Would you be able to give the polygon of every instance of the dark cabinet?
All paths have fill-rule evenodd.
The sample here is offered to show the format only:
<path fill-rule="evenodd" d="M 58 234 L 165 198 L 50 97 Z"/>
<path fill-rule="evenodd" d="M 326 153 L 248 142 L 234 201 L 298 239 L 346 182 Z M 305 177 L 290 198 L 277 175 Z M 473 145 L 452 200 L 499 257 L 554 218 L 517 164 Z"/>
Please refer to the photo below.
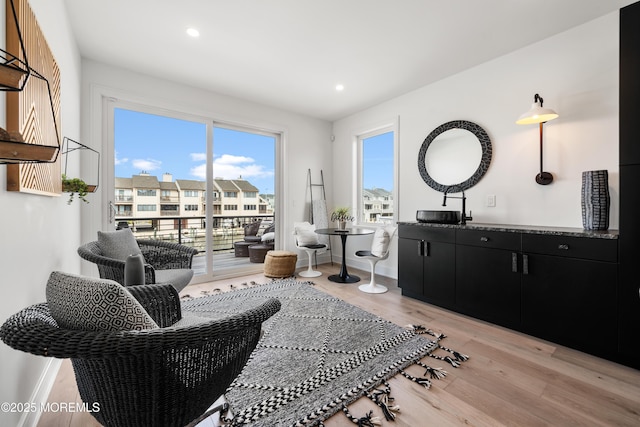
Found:
<path fill-rule="evenodd" d="M 461 312 L 493 323 L 512 328 L 518 328 L 520 323 L 520 298 L 521 300 L 519 261 L 520 237 L 518 233 L 480 231 L 473 230 L 458 230 L 456 237 L 456 305 Z"/>
<path fill-rule="evenodd" d="M 640 222 L 638 216 L 640 208 L 640 152 L 638 118 L 640 111 L 638 100 L 640 96 L 640 20 L 640 1 L 620 9 L 620 52 L 619 107 L 620 205 L 620 274 L 619 301 L 619 350 L 625 362 L 640 369 L 640 282 L 638 268 L 640 257 Z"/>
<path fill-rule="evenodd" d="M 619 307 L 626 307 L 619 294 L 618 278 L 619 240 L 615 234 L 605 233 L 600 236 L 571 229 L 563 233 L 519 228 L 464 227 L 460 226 L 444 227 L 401 224 L 399 234 L 398 283 L 404 294 L 436 305 L 586 352 L 635 366 L 631 357 L 624 358 L 618 347 Z M 627 332 L 630 338 L 637 325 L 633 324 L 619 329 Z M 637 334 L 634 340 L 620 341 L 620 345 L 634 346 L 638 341 Z M 626 305 L 633 305 L 637 296 L 630 293 L 624 297 L 632 301 Z"/>
<path fill-rule="evenodd" d="M 617 283 L 618 277 L 617 264 L 618 252 L 616 239 L 591 239 L 523 234 L 523 249 L 522 300 L 522 330 L 527 333 L 599 356 L 612 358 L 618 350 L 614 344 L 617 327 Z"/>
<path fill-rule="evenodd" d="M 415 298 L 444 307 L 449 308 L 453 307 L 455 296 L 455 272 L 454 268 L 455 250 L 455 231 L 451 229 L 432 229 L 408 226 L 400 226 L 398 245 L 399 249 L 398 270 L 398 278 L 403 294 Z"/>

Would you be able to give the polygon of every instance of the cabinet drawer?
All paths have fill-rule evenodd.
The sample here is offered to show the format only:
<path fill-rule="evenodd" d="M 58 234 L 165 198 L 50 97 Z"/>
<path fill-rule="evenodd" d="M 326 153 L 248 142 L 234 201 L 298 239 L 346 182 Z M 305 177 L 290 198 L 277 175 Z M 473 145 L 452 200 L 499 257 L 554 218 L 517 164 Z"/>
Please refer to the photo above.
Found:
<path fill-rule="evenodd" d="M 606 239 L 574 237 L 550 235 L 530 234 L 523 234 L 522 238 L 523 252 L 527 252 L 591 260 L 610 262 L 617 262 L 618 258 L 618 239 Z"/>
<path fill-rule="evenodd" d="M 452 228 L 443 228 L 424 226 L 400 226 L 398 234 L 400 238 L 405 238 L 417 240 L 433 241 L 438 242 L 451 243 L 455 243 L 455 230 Z"/>
<path fill-rule="evenodd" d="M 456 237 L 456 243 L 459 244 L 473 246 L 519 251 L 521 246 L 521 237 L 520 233 L 478 230 L 457 230 Z"/>

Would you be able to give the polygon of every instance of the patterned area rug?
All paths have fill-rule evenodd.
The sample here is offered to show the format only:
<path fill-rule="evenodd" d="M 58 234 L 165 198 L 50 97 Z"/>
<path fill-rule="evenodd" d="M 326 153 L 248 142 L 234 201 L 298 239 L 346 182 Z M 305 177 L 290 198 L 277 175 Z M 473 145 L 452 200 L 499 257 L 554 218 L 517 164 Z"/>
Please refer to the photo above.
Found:
<path fill-rule="evenodd" d="M 314 288 L 311 282 L 298 282 L 291 278 L 221 294 L 183 301 L 183 310 L 207 317 L 222 317 L 255 306 L 272 297 L 278 298 L 282 305 L 281 310 L 263 324 L 264 334 L 246 366 L 225 394 L 230 406 L 227 422 L 233 426 L 305 426 L 322 425 L 322 421 L 341 410 L 357 425 L 369 426 L 379 421 L 374 413 L 380 413 L 388 420 L 393 420 L 397 415 L 386 379 L 399 374 L 428 388 L 431 380 L 444 377 L 447 373 L 439 368 L 432 368 L 421 360 L 428 356 L 457 367 L 468 357 L 439 344 L 444 336 L 418 326 L 400 327 Z M 351 414 L 346 406 L 363 396 L 367 396 L 382 409 L 366 414 Z M 411 364 L 418 364 L 426 370 L 423 377 L 411 376 L 403 370 Z"/>

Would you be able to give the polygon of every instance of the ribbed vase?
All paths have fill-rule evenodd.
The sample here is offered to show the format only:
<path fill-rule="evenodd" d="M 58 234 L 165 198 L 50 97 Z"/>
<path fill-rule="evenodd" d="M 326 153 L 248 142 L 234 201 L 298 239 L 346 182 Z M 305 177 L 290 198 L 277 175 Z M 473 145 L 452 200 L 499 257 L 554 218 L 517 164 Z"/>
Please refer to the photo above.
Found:
<path fill-rule="evenodd" d="M 140 285 L 145 285 L 145 279 L 144 260 L 141 254 L 136 255 L 129 255 L 125 261 L 124 278 L 125 286 Z"/>
<path fill-rule="evenodd" d="M 608 183 L 608 170 L 596 170 L 594 171 L 586 171 L 582 172 L 582 192 L 581 196 L 582 212 L 582 220 L 584 229 L 589 230 L 607 230 L 609 226 L 610 197 Z"/>

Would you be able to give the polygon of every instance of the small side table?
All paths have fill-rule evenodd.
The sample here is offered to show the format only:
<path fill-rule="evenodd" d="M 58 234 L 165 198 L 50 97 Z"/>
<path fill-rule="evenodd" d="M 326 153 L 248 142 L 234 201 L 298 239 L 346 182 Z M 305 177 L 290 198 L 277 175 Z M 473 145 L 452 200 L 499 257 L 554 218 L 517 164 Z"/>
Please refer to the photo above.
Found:
<path fill-rule="evenodd" d="M 347 270 L 346 259 L 346 242 L 348 236 L 361 236 L 374 233 L 374 230 L 360 227 L 352 227 L 354 228 L 339 229 L 335 228 L 317 229 L 314 231 L 318 234 L 340 236 L 342 244 L 342 257 L 341 268 L 339 274 L 329 276 L 328 279 L 337 283 L 356 283 L 360 281 L 360 277 L 354 275 L 350 275 Z"/>

